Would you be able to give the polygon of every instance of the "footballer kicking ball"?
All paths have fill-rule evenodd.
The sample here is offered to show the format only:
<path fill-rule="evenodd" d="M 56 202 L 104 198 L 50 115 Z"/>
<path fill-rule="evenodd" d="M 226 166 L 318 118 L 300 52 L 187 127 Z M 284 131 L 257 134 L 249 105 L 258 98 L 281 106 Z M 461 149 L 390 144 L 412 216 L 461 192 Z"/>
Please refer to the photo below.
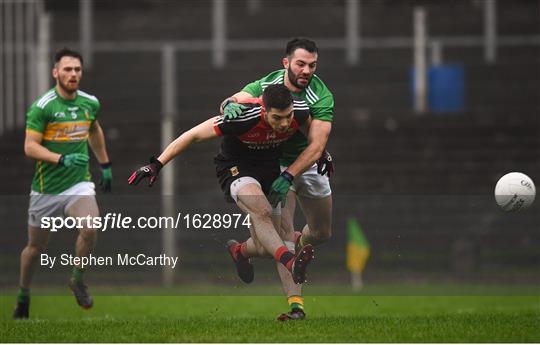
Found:
<path fill-rule="evenodd" d="M 532 204 L 535 198 L 535 186 L 532 180 L 525 174 L 518 172 L 510 172 L 500 178 L 495 187 L 495 198 L 497 203 L 504 211 L 511 212 L 525 210 Z"/>

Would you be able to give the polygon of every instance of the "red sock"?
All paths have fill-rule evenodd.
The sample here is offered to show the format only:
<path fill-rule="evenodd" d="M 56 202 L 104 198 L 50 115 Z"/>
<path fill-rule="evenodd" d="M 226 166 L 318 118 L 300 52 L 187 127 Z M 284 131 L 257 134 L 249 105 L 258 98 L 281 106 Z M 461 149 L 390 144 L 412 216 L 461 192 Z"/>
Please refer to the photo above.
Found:
<path fill-rule="evenodd" d="M 247 259 L 247 258 L 251 257 L 247 254 L 247 244 L 248 243 L 244 242 L 240 244 L 240 247 L 238 251 L 243 257 Z"/>
<path fill-rule="evenodd" d="M 294 255 L 293 253 L 289 251 L 287 247 L 283 245 L 283 246 L 279 247 L 274 254 L 274 256 L 275 260 L 281 263 L 290 271 L 292 270 L 292 265 L 294 261 Z"/>

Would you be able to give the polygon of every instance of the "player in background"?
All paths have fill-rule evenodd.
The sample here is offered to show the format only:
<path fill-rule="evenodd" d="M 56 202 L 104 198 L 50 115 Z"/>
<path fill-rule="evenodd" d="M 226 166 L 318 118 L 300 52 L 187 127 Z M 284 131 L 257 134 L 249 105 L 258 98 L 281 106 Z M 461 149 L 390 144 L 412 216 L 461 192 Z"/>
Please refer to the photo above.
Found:
<path fill-rule="evenodd" d="M 309 132 L 310 142 L 303 134 L 298 132 L 283 145 L 283 154 L 280 160 L 281 168 L 294 172 L 298 166 L 311 165 L 310 169 L 294 179 L 292 185 L 280 178 L 272 184 L 272 193 L 282 193 L 290 188 L 282 215 L 282 235 L 289 241 L 294 241 L 298 247 L 307 244 L 315 245 L 330 239 L 332 231 L 332 201 L 329 177 L 333 170 L 332 160 L 325 148 L 332 127 L 334 102 L 333 96 L 322 80 L 315 74 L 318 60 L 318 49 L 314 41 L 304 38 L 295 38 L 287 43 L 285 56 L 282 61 L 284 69 L 275 71 L 262 78 L 247 85 L 239 92 L 222 102 L 220 109 L 226 118 L 234 120 L 243 109 L 242 101 L 251 97 L 258 97 L 269 85 L 284 84 L 294 96 L 304 100 L 309 105 L 312 121 Z M 305 317 L 303 299 L 301 295 L 301 287 L 290 283 L 282 269 L 277 267 L 291 309 L 290 313 L 279 315 L 278 320 L 302 319 Z M 297 197 L 308 223 L 300 233 L 294 232 L 293 225 Z M 318 165 L 313 163 L 318 160 Z"/>
<path fill-rule="evenodd" d="M 193 143 L 223 137 L 219 154 L 214 159 L 218 179 L 228 201 L 234 201 L 243 212 L 249 214 L 251 224 L 250 228 L 251 238 L 241 245 L 229 244 L 229 248 L 236 248 L 230 252 L 236 264 L 238 273 L 243 281 L 252 282 L 254 273 L 250 258 L 260 256 L 270 256 L 292 276 L 293 281 L 297 284 L 305 282 L 306 268 L 313 256 L 312 245 L 305 245 L 295 254 L 287 248 L 277 231 L 273 222 L 272 215 L 281 211 L 280 202 L 273 210 L 267 198 L 272 182 L 279 177 L 292 182 L 293 176 L 286 170 L 280 173 L 279 160 L 281 153 L 280 145 L 302 128 L 306 133 L 310 123 L 309 109 L 303 101 L 294 101 L 290 92 L 284 85 L 274 85 L 265 89 L 261 98 L 247 100 L 242 111 L 235 119 L 227 120 L 222 116 L 213 117 L 185 132 L 169 145 L 157 158 L 152 157 L 149 164 L 134 171 L 127 182 L 135 186 L 142 180 L 148 178 L 150 186 L 154 183 L 162 167 L 185 150 Z"/>
<path fill-rule="evenodd" d="M 26 156 L 36 160 L 35 171 L 32 183 L 28 213 L 28 243 L 21 253 L 20 276 L 20 287 L 17 297 L 17 303 L 13 318 L 29 318 L 30 292 L 31 279 L 40 255 L 46 250 L 49 236 L 49 229 L 41 227 L 41 217 L 65 216 L 76 217 L 98 216 L 99 212 L 95 197 L 95 187 L 89 171 L 88 144 L 102 167 L 101 187 L 104 192 L 111 192 L 112 175 L 111 164 L 108 156 L 103 131 L 98 121 L 98 115 L 100 104 L 97 98 L 79 90 L 83 69 L 83 59 L 78 52 L 63 48 L 55 54 L 52 75 L 56 81 L 56 86 L 37 99 L 31 106 L 27 113 L 24 149 Z M 69 284 L 78 304 L 84 308 L 92 308 L 93 301 L 83 281 L 84 270 L 74 266 Z M 84 228 L 79 230 L 75 250 L 77 258 L 87 256 L 94 250 L 98 229 Z"/>

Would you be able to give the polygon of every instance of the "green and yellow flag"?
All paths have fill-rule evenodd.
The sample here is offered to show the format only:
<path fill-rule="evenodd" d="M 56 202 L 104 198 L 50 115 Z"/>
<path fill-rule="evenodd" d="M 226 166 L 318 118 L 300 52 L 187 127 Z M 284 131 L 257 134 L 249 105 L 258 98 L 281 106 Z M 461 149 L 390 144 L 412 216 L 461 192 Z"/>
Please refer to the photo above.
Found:
<path fill-rule="evenodd" d="M 365 236 L 362 231 L 360 226 L 357 220 L 353 218 L 349 218 L 347 228 L 348 233 L 347 256 L 347 267 L 349 271 L 358 273 L 362 272 L 364 268 L 368 258 L 370 254 L 370 249 L 369 244 Z"/>

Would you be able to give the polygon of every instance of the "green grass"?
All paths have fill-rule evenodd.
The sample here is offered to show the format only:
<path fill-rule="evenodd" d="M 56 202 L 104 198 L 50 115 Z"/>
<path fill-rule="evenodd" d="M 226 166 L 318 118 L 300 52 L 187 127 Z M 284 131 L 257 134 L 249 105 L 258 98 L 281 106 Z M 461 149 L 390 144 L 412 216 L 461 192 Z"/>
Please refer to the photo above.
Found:
<path fill-rule="evenodd" d="M 11 321 L 11 312 L 14 301 L 13 295 L 2 295 L 0 299 L 1 307 L 1 324 L 0 331 L 2 342 L 380 342 L 540 342 L 540 296 L 328 296 L 306 296 L 308 319 L 300 322 L 281 323 L 275 320 L 276 316 L 287 309 L 284 298 L 279 296 L 166 296 L 115 296 L 109 295 L 95 296 L 95 307 L 90 310 L 83 310 L 77 307 L 72 296 L 33 296 L 30 321 Z"/>

